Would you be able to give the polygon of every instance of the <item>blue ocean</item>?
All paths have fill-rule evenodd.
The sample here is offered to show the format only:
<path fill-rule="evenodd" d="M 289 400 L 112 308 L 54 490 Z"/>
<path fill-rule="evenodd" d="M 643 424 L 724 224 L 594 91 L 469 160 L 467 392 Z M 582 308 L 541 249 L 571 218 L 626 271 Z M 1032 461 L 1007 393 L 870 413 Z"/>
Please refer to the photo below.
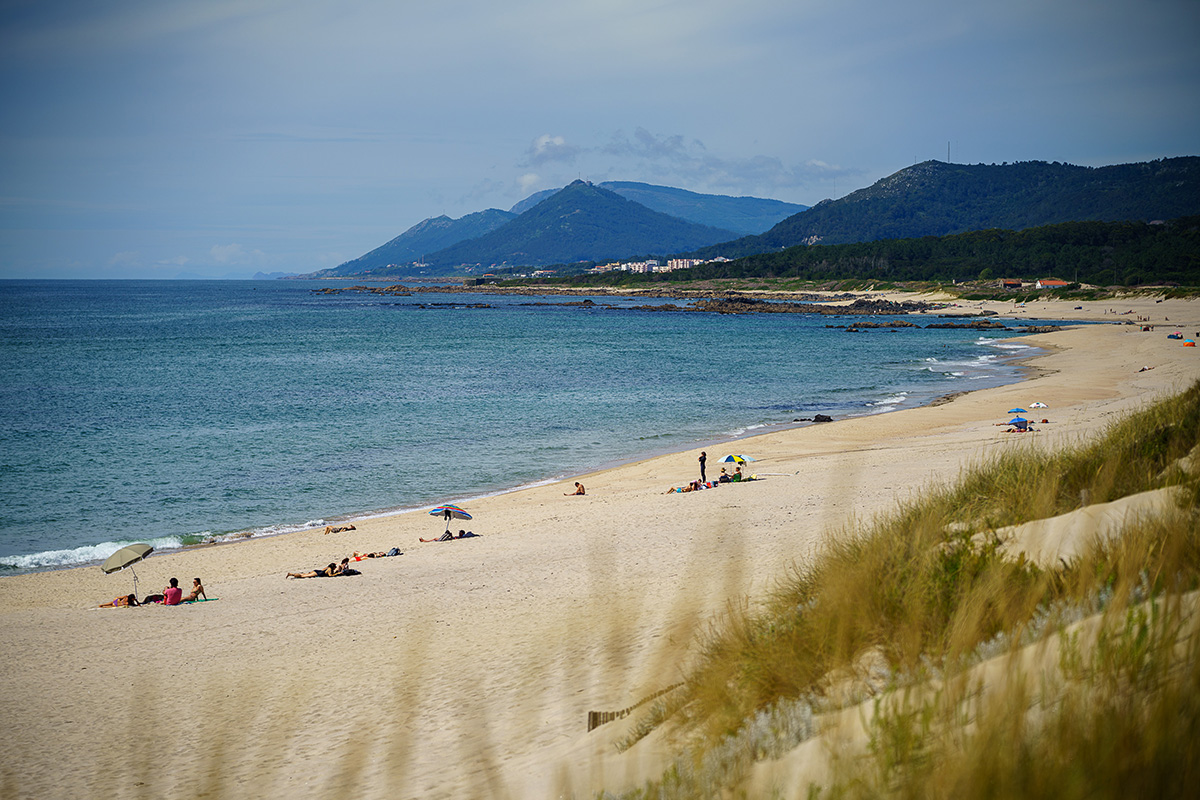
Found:
<path fill-rule="evenodd" d="M 819 412 L 837 418 L 915 406 L 943 395 L 1017 380 L 1014 357 L 1029 356 L 1032 349 L 1007 341 L 1018 333 L 912 329 L 846 333 L 855 318 L 797 314 L 722 315 L 635 310 L 647 300 L 596 298 L 596 307 L 561 305 L 563 299 L 434 293 L 406 296 L 315 292 L 338 284 L 298 281 L 0 281 L 0 574 L 78 565 L 101 560 L 126 542 L 148 541 L 158 549 L 297 530 L 312 525 L 469 499 L 671 451 L 720 447 L 737 437 L 795 425 Z"/>

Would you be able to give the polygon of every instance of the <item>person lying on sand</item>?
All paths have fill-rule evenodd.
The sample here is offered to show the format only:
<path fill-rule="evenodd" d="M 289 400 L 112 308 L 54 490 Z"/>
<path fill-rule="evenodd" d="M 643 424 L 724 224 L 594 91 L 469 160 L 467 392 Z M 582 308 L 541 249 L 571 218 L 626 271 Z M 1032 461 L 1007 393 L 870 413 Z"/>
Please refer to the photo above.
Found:
<path fill-rule="evenodd" d="M 183 602 L 191 602 L 195 601 L 202 596 L 207 599 L 204 588 L 200 579 L 197 577 L 193 579 L 193 586 L 189 595 L 184 598 Z"/>
<path fill-rule="evenodd" d="M 324 534 L 337 533 L 356 530 L 356 527 L 352 524 L 346 524 L 348 525 L 336 526 L 328 525 L 324 530 Z"/>
<path fill-rule="evenodd" d="M 420 539 L 421 542 L 436 542 L 449 541 L 457 539 L 472 538 L 478 538 L 480 535 L 460 529 L 457 536 L 448 530 L 438 538 L 434 539 Z"/>
<path fill-rule="evenodd" d="M 570 493 L 564 493 L 564 496 L 578 496 L 585 495 L 585 489 L 583 485 L 576 481 L 574 485 L 576 490 Z"/>
<path fill-rule="evenodd" d="M 115 598 L 113 601 L 98 606 L 101 608 L 134 607 L 141 605 L 133 594 L 128 594 L 130 595 Z"/>
<path fill-rule="evenodd" d="M 400 551 L 398 547 L 394 547 L 388 551 L 381 551 L 370 553 L 364 553 L 354 552 L 352 557 L 357 561 L 367 558 L 380 558 L 403 555 L 402 551 Z"/>
<path fill-rule="evenodd" d="M 330 577 L 336 573 L 337 567 L 335 563 L 331 563 L 324 568 L 302 573 L 287 573 L 286 578 L 299 578 Z"/>
<path fill-rule="evenodd" d="M 346 576 L 361 575 L 361 572 L 349 566 L 350 557 L 345 557 L 340 563 L 332 574 L 334 576 Z"/>

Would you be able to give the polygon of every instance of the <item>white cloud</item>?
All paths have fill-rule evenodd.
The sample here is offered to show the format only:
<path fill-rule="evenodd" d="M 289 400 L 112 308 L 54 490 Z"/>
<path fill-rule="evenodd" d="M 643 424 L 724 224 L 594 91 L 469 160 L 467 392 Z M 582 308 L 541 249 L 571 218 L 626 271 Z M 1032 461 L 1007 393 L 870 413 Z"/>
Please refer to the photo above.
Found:
<path fill-rule="evenodd" d="M 573 163 L 578 155 L 582 152 L 581 148 L 567 143 L 564 137 L 544 134 L 533 141 L 525 155 L 523 166 L 537 166 L 552 162 Z"/>
<path fill-rule="evenodd" d="M 210 250 L 210 254 L 217 263 L 224 264 L 235 264 L 240 263 L 244 260 L 245 254 L 243 247 L 239 244 L 234 243 L 227 245 L 214 245 Z"/>
<path fill-rule="evenodd" d="M 518 179 L 518 185 L 523 193 L 528 194 L 538 190 L 542 182 L 540 176 L 535 173 L 524 173 Z"/>

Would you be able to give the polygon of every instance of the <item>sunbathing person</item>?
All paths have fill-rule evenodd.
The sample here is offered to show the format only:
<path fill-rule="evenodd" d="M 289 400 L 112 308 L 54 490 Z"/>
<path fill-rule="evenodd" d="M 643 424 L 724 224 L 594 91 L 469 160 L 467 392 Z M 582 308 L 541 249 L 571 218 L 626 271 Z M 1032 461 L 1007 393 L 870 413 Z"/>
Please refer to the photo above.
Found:
<path fill-rule="evenodd" d="M 394 556 L 403 554 L 398 547 L 394 547 L 388 551 L 381 551 L 369 553 L 365 553 L 353 552 L 353 558 L 357 561 L 366 558 L 380 558 Z"/>
<path fill-rule="evenodd" d="M 334 576 L 346 576 L 361 575 L 361 572 L 349 566 L 350 558 L 346 557 L 340 563 L 332 574 Z"/>
<path fill-rule="evenodd" d="M 345 524 L 347 525 L 337 526 L 328 525 L 324 530 L 324 534 L 337 533 L 356 530 L 356 527 L 352 524 Z"/>
<path fill-rule="evenodd" d="M 202 596 L 207 600 L 207 597 L 200 579 L 197 577 L 193 579 L 193 586 L 189 595 L 184 598 L 182 602 L 191 602 L 195 601 Z"/>
<path fill-rule="evenodd" d="M 564 493 L 564 496 L 578 496 L 586 494 L 584 486 L 579 482 L 575 482 L 575 491 L 568 493 Z"/>
<path fill-rule="evenodd" d="M 115 598 L 114 600 L 99 606 L 101 608 L 130 607 L 135 607 L 140 605 L 134 594 L 128 594 L 130 595 Z"/>
<path fill-rule="evenodd" d="M 303 573 L 287 573 L 286 578 L 302 578 L 329 577 L 333 576 L 337 570 L 336 564 L 331 563 L 324 568 Z"/>
<path fill-rule="evenodd" d="M 436 539 L 429 539 L 419 538 L 419 541 L 427 543 L 430 542 L 452 541 L 455 537 L 453 533 L 448 530 Z"/>

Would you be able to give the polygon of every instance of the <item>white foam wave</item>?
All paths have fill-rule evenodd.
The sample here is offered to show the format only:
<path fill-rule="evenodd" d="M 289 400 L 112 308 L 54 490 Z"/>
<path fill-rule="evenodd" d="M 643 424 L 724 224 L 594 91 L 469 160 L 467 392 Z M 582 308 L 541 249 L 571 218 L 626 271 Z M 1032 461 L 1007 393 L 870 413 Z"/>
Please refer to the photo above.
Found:
<path fill-rule="evenodd" d="M 76 566 L 104 560 L 121 548 L 139 541 L 144 541 L 152 546 L 156 551 L 175 549 L 183 546 L 182 540 L 177 537 L 163 537 L 155 539 L 107 542 L 70 549 L 53 550 L 24 555 L 0 556 L 0 564 L 19 569 L 41 569 Z"/>
<path fill-rule="evenodd" d="M 868 403 L 869 406 L 879 407 L 884 406 L 891 408 L 907 400 L 909 393 L 902 391 L 888 397 Z"/>

